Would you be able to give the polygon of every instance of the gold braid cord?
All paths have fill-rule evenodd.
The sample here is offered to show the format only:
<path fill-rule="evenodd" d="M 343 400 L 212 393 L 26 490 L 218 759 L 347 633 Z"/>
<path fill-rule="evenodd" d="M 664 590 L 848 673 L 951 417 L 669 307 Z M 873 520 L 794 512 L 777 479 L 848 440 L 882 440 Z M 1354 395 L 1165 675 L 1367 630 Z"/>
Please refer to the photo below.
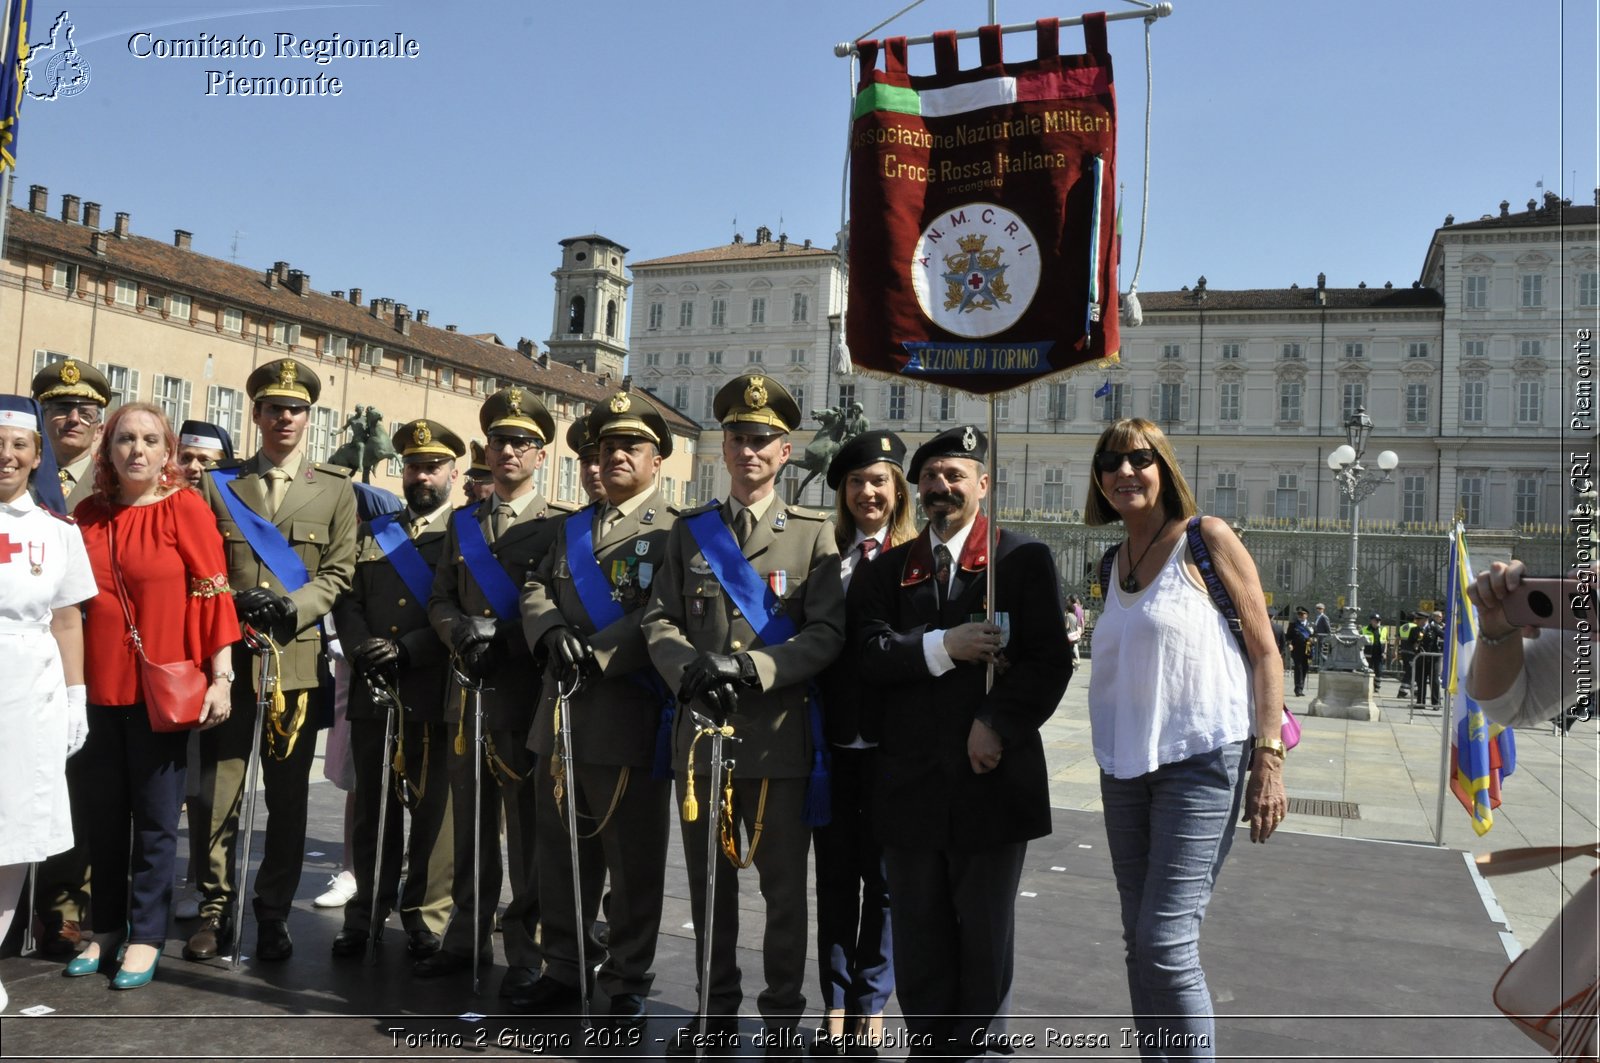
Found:
<path fill-rule="evenodd" d="M 423 745 L 421 774 L 416 785 L 412 785 L 406 773 L 405 740 L 405 726 L 402 712 L 395 729 L 395 749 L 391 762 L 396 796 L 405 808 L 413 810 L 418 806 L 426 790 L 431 735 L 427 728 L 423 729 L 422 741 Z M 368 684 L 379 696 L 392 702 L 391 709 L 403 706 L 397 687 L 386 678 L 381 676 L 368 677 Z"/>
<path fill-rule="evenodd" d="M 553 715 L 553 732 L 556 737 L 557 751 L 551 754 L 550 773 L 552 777 L 552 791 L 558 815 L 562 814 L 562 801 L 570 793 L 576 801 L 576 780 L 567 780 L 564 762 L 559 749 L 560 742 L 562 705 L 566 702 L 567 698 L 557 697 Z M 578 834 L 578 839 L 586 839 L 598 836 L 610 822 L 629 783 L 631 768 L 623 765 L 613 792 L 608 809 L 592 832 Z M 591 815 L 578 811 L 579 818 L 594 819 Z"/>
<path fill-rule="evenodd" d="M 741 858 L 738 849 L 737 832 L 733 812 L 733 772 L 730 767 L 725 777 L 722 809 L 718 829 L 720 846 L 730 863 L 737 869 L 748 868 L 753 861 L 764 827 L 764 817 L 770 780 L 763 778 L 759 795 L 757 810 L 748 852 Z M 694 785 L 694 761 L 696 746 L 702 738 L 720 734 L 724 738 L 732 737 L 734 730 L 730 724 L 698 728 L 689 749 L 687 768 L 688 785 L 682 804 L 682 817 L 685 822 L 696 822 L 699 817 L 699 807 Z"/>
<path fill-rule="evenodd" d="M 307 713 L 309 691 L 300 691 L 296 699 L 294 712 L 286 721 L 287 701 L 280 684 L 275 682 L 270 697 L 265 731 L 268 755 L 279 761 L 285 761 L 291 756 Z M 281 650 L 277 642 L 268 638 L 268 642 L 273 660 L 274 675 L 281 677 Z"/>

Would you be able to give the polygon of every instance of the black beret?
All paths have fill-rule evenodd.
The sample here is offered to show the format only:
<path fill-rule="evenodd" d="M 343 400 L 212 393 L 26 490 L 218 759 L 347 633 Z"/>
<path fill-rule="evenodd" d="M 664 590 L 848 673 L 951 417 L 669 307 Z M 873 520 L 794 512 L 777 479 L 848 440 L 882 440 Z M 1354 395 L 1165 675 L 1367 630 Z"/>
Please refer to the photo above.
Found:
<path fill-rule="evenodd" d="M 908 477 L 913 484 L 917 482 L 922 466 L 929 460 L 950 457 L 968 458 L 983 464 L 987 456 L 987 438 L 985 433 L 971 423 L 954 427 L 936 435 L 916 450 L 908 469 Z"/>
<path fill-rule="evenodd" d="M 849 472 L 881 462 L 889 462 L 903 469 L 906 450 L 905 444 L 894 432 L 878 430 L 860 433 L 843 444 L 830 463 L 826 475 L 827 486 L 835 491 Z"/>

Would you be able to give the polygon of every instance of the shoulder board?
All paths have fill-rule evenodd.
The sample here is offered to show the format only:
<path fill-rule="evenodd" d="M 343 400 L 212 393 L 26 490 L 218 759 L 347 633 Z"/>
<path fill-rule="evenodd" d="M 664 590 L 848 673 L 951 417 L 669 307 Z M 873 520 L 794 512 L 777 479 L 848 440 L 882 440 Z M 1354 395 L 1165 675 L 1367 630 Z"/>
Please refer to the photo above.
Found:
<path fill-rule="evenodd" d="M 247 464 L 247 459 L 242 459 L 236 458 L 217 462 L 206 471 L 221 471 L 241 468 Z"/>
<path fill-rule="evenodd" d="M 318 462 L 314 464 L 314 468 L 318 471 L 337 475 L 346 478 L 351 478 L 355 471 L 345 466 L 335 464 Z"/>
<path fill-rule="evenodd" d="M 675 518 L 684 515 L 684 512 L 680 507 L 669 504 L 666 508 L 668 513 Z"/>
<path fill-rule="evenodd" d="M 566 503 L 555 501 L 547 501 L 547 510 L 549 514 L 569 515 L 578 512 L 581 507 L 576 507 Z"/>
<path fill-rule="evenodd" d="M 718 504 L 714 499 L 692 508 L 678 511 L 677 515 L 683 517 L 691 517 L 715 509 Z"/>
<path fill-rule="evenodd" d="M 59 513 L 47 507 L 39 506 L 38 508 L 46 514 L 64 523 L 71 525 L 75 525 L 77 521 L 72 515 Z"/>
<path fill-rule="evenodd" d="M 821 522 L 832 518 L 832 512 L 792 505 L 787 508 L 788 514 L 792 517 L 800 519 Z"/>

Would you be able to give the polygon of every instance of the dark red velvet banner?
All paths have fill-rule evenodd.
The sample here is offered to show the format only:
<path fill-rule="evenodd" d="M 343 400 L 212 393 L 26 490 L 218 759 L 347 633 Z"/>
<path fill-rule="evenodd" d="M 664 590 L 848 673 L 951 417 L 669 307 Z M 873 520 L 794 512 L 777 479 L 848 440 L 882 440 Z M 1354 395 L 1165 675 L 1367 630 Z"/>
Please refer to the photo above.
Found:
<path fill-rule="evenodd" d="M 1005 64 L 998 26 L 980 30 L 980 67 L 960 71 L 954 32 L 935 34 L 933 76 L 908 75 L 905 38 L 858 42 L 862 72 L 852 129 L 848 341 L 853 362 L 867 370 L 912 377 L 978 394 L 1008 390 L 1119 351 L 1116 261 L 1115 102 L 1104 15 L 1085 15 L 1086 55 L 1060 56 L 1058 20 L 1038 21 L 1038 59 Z"/>

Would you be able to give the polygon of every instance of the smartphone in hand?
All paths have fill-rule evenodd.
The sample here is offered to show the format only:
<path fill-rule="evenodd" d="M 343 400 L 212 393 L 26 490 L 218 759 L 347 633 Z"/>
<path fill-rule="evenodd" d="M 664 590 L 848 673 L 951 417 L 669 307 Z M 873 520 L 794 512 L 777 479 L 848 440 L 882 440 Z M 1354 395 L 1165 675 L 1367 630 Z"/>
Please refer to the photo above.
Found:
<path fill-rule="evenodd" d="M 1507 622 L 1520 627 L 1562 628 L 1576 630 L 1593 622 L 1594 584 L 1574 578 L 1534 578 L 1524 577 L 1514 592 L 1501 600 Z"/>

